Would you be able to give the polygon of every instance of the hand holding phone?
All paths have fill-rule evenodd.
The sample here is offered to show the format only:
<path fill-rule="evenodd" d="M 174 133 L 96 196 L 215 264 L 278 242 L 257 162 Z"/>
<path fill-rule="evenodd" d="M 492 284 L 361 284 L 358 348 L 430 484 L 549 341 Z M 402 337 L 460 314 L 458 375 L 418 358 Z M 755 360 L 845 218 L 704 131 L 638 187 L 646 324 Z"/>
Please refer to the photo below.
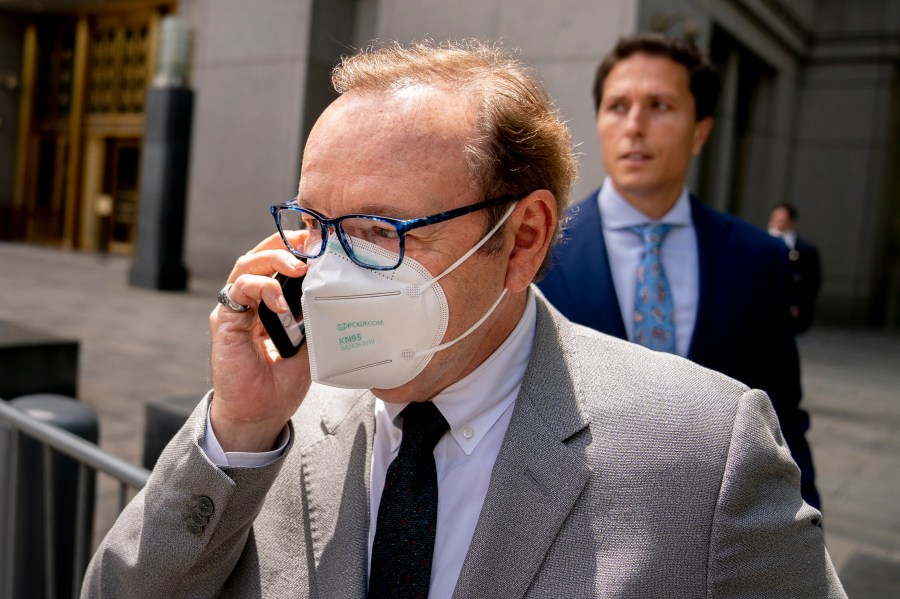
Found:
<path fill-rule="evenodd" d="M 305 340 L 305 334 L 302 317 L 301 302 L 303 277 L 288 277 L 279 273 L 274 276 L 281 284 L 283 294 L 289 307 L 288 311 L 280 314 L 273 311 L 263 302 L 259 302 L 258 311 L 259 318 L 281 356 L 287 358 L 294 356 L 299 350 Z"/>

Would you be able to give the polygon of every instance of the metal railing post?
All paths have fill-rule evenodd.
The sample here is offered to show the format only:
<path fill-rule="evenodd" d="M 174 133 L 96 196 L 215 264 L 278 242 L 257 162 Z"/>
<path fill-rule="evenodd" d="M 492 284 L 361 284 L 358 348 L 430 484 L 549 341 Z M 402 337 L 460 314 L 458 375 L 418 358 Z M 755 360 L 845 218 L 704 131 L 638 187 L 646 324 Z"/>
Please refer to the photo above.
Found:
<path fill-rule="evenodd" d="M 12 433 L 11 445 L 9 455 L 10 461 L 10 492 L 7 505 L 8 533 L 6 559 L 6 579 L 5 583 L 6 589 L 5 597 L 13 597 L 15 576 L 13 576 L 15 565 L 15 550 L 18 531 L 16 514 L 18 507 L 19 459 L 18 450 L 21 437 L 18 429 L 14 427 Z"/>
<path fill-rule="evenodd" d="M 13 405 L 0 399 L 0 423 L 11 427 L 12 446 L 9 453 L 10 465 L 7 538 L 6 570 L 7 575 L 0 585 L 2 597 L 14 597 L 16 592 L 16 547 L 21 530 L 16 515 L 20 507 L 19 496 L 22 489 L 21 452 L 19 448 L 23 435 L 32 438 L 42 445 L 43 482 L 42 496 L 44 528 L 45 577 L 44 596 L 57 597 L 56 562 L 56 526 L 55 517 L 56 497 L 60 491 L 54 483 L 54 455 L 60 454 L 78 461 L 77 497 L 75 507 L 75 540 L 72 582 L 72 595 L 78 597 L 87 563 L 91 544 L 90 531 L 86 525 L 88 510 L 94 509 L 89 500 L 89 476 L 99 471 L 118 480 L 120 488 L 119 496 L 120 512 L 127 503 L 129 487 L 140 490 L 146 483 L 151 472 L 102 450 L 96 445 L 62 428 L 39 420 Z M 36 503 L 40 499 L 29 497 L 25 501 Z"/>
<path fill-rule="evenodd" d="M 77 487 L 76 514 L 76 528 L 73 576 L 73 598 L 79 596 L 85 570 L 87 566 L 87 555 L 90 543 L 88 538 L 89 532 L 86 525 L 89 507 L 88 503 L 88 482 L 89 470 L 84 463 L 79 463 Z"/>
<path fill-rule="evenodd" d="M 54 506 L 55 502 L 52 448 L 44 444 L 42 448 L 43 472 L 44 541 L 44 566 L 45 592 L 48 597 L 56 597 L 56 549 L 55 530 L 56 522 Z"/>

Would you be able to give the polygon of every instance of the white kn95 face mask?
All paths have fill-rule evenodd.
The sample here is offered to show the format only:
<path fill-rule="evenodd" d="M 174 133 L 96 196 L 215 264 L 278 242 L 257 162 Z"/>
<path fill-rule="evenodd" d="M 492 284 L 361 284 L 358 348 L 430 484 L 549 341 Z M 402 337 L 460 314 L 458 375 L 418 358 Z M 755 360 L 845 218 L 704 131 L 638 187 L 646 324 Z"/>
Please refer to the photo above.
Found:
<path fill-rule="evenodd" d="M 349 259 L 337 239 L 331 239 L 325 253 L 319 258 L 309 260 L 309 268 L 303 283 L 302 305 L 312 378 L 317 383 L 335 387 L 361 389 L 389 389 L 399 387 L 416 377 L 428 364 L 435 353 L 450 347 L 476 330 L 495 310 L 507 292 L 505 288 L 490 309 L 464 333 L 441 345 L 449 320 L 449 309 L 446 297 L 438 281 L 465 261 L 488 240 L 513 212 L 514 204 L 496 226 L 473 247 L 436 278 L 422 265 L 406 255 L 399 267 L 390 271 L 375 271 L 358 266 Z M 354 238 L 353 250 L 368 262 L 396 261 L 396 255 L 376 245 Z"/>

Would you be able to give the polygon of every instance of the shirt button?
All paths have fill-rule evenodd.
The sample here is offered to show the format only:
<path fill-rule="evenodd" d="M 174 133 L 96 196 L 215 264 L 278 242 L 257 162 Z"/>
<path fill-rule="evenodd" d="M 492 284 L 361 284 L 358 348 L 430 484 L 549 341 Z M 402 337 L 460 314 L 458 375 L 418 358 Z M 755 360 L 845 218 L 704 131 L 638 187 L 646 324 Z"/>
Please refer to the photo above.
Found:
<path fill-rule="evenodd" d="M 474 429 L 470 426 L 466 425 L 462 430 L 462 434 L 465 439 L 471 439 L 474 435 Z"/>

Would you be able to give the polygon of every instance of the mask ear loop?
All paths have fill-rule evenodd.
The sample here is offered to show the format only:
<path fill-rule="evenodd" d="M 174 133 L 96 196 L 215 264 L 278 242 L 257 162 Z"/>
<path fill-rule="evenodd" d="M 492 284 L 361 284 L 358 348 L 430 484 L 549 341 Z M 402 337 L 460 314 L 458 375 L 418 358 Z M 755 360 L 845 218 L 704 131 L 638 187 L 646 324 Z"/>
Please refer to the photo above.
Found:
<path fill-rule="evenodd" d="M 459 336 L 454 339 L 428 349 L 419 351 L 415 353 L 415 357 L 418 358 L 429 355 L 448 348 L 465 338 L 479 328 L 491 315 L 497 308 L 508 292 L 508 288 L 504 288 L 500 295 L 488 311 L 475 323 L 467 330 Z M 423 291 L 457 267 L 487 242 L 506 221 L 514 210 L 517 203 L 514 203 L 495 226 L 474 246 L 464 254 L 441 274 L 434 278 L 429 282 L 420 287 L 420 291 Z"/>
<path fill-rule="evenodd" d="M 437 346 L 425 350 L 419 351 L 415 353 L 415 358 L 423 357 L 448 348 L 465 338 L 477 329 L 488 319 L 504 298 L 508 291 L 508 288 L 504 288 L 499 297 L 487 312 L 474 324 L 466 331 L 456 338 Z"/>
<path fill-rule="evenodd" d="M 455 269 L 472 255 L 486 243 L 507 220 L 517 205 L 517 202 L 511 206 L 497 224 L 477 243 L 468 251 L 446 269 L 439 275 L 435 277 L 430 281 L 420 286 L 418 291 L 422 292 Z"/>

